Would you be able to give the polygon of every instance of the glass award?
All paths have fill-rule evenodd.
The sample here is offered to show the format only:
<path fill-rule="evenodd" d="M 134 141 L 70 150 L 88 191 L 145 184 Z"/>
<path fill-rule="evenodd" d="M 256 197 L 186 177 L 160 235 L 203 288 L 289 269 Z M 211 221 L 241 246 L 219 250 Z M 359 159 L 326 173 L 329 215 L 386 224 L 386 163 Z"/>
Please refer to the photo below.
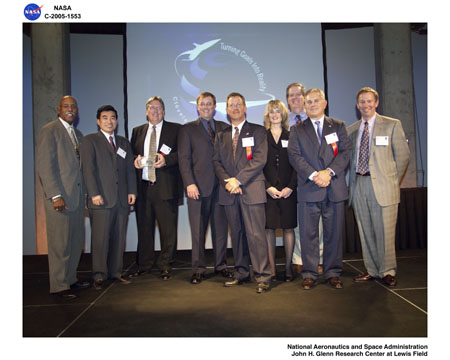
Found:
<path fill-rule="evenodd" d="M 149 167 L 153 166 L 153 165 L 155 161 L 155 157 L 153 156 L 142 156 L 139 161 L 139 165 L 145 167 Z"/>

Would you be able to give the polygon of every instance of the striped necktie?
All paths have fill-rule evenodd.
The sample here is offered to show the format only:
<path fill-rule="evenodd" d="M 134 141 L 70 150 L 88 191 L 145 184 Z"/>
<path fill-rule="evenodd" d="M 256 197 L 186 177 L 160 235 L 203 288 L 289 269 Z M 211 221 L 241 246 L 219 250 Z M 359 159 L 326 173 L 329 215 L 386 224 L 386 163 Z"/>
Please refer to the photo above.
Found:
<path fill-rule="evenodd" d="M 237 127 L 235 127 L 235 133 L 233 137 L 232 145 L 233 149 L 233 157 L 235 160 L 237 146 L 238 142 L 239 134 L 239 128 Z"/>

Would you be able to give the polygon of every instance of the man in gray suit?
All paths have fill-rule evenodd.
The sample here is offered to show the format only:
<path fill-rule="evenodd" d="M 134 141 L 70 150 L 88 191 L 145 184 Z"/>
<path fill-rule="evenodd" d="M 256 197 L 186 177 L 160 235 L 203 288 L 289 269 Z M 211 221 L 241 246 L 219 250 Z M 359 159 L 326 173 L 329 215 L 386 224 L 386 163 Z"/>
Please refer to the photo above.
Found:
<path fill-rule="evenodd" d="M 305 97 L 306 110 L 308 119 L 292 127 L 288 147 L 288 153 L 291 164 L 297 172 L 298 186 L 298 212 L 303 265 L 302 274 L 303 279 L 302 286 L 305 290 L 311 289 L 315 284 L 318 277 L 319 253 L 319 219 L 322 215 L 324 248 L 323 253 L 323 276 L 334 289 L 341 289 L 343 285 L 340 276 L 342 269 L 342 243 L 344 220 L 344 202 L 348 197 L 348 192 L 345 180 L 345 175 L 349 162 L 351 147 L 344 122 L 325 116 L 326 100 L 322 90 L 314 88 L 307 91 Z"/>
<path fill-rule="evenodd" d="M 134 166 L 134 159 L 130 144 L 126 138 L 115 134 L 118 122 L 116 110 L 110 105 L 103 105 L 97 111 L 97 124 L 100 130 L 96 133 L 85 136 L 83 143 L 80 150 L 83 171 L 88 197 L 88 204 L 91 226 L 91 243 L 94 285 L 95 289 L 101 289 L 105 280 L 109 278 L 115 279 L 125 284 L 130 282 L 122 276 L 123 260 L 129 210 L 129 206 L 135 203 L 137 190 Z"/>
<path fill-rule="evenodd" d="M 229 127 L 229 125 L 213 119 L 216 106 L 216 98 L 212 93 L 204 92 L 197 96 L 197 107 L 200 117 L 196 120 L 186 124 L 180 128 L 178 139 L 178 155 L 179 167 L 186 191 L 192 242 L 192 271 L 191 284 L 198 284 L 202 281 L 206 270 L 205 249 L 205 237 L 208 224 L 211 220 L 211 235 L 213 250 L 215 272 L 220 274 L 224 277 L 233 277 L 232 273 L 227 268 L 226 257 L 228 229 L 224 207 L 218 203 L 219 184 L 213 168 L 212 159 L 215 134 Z"/>
<path fill-rule="evenodd" d="M 66 96 L 61 99 L 57 108 L 58 119 L 47 124 L 39 132 L 37 145 L 36 162 L 37 171 L 43 188 L 46 219 L 48 250 L 50 293 L 55 294 L 60 298 L 68 300 L 78 297 L 72 290 L 89 287 L 89 282 L 81 282 L 77 280 L 77 269 L 84 244 L 84 187 L 79 154 L 79 146 L 82 142 L 83 136 L 81 132 L 73 127 L 73 123 L 78 116 L 78 106 L 76 100 L 70 96 Z"/>
<path fill-rule="evenodd" d="M 396 273 L 397 268 L 395 252 L 395 232 L 400 194 L 400 183 L 406 171 L 409 161 L 409 147 L 400 121 L 380 115 L 376 113 L 379 102 L 379 95 L 374 89 L 366 87 L 359 90 L 356 97 L 357 106 L 361 114 L 361 120 L 354 123 L 348 129 L 352 145 L 351 163 L 349 177 L 349 205 L 353 206 L 361 240 L 364 262 L 367 272 L 354 278 L 354 282 L 366 282 L 380 277 L 385 285 L 392 287 L 397 286 Z"/>
<path fill-rule="evenodd" d="M 224 205 L 230 229 L 235 265 L 235 272 L 233 280 L 225 282 L 225 287 L 238 285 L 250 280 L 249 266 L 251 258 L 253 270 L 257 283 L 256 293 L 268 292 L 271 275 L 265 231 L 265 205 L 266 201 L 265 180 L 263 169 L 267 160 L 268 147 L 265 128 L 261 126 L 246 121 L 246 112 L 245 99 L 240 93 L 230 93 L 227 98 L 227 113 L 232 126 L 217 134 L 215 141 L 213 160 L 214 168 L 220 184 L 219 197 L 219 203 Z"/>

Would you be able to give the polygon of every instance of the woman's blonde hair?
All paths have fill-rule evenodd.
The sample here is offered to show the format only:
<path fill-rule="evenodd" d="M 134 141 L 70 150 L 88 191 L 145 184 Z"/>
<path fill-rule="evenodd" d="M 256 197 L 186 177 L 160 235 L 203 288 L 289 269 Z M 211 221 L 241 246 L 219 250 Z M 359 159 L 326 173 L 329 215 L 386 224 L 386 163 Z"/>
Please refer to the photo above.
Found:
<path fill-rule="evenodd" d="M 289 130 L 289 126 L 288 111 L 286 106 L 282 101 L 278 100 L 273 100 L 269 101 L 266 107 L 264 115 L 264 125 L 266 129 L 270 129 L 271 125 L 269 115 L 270 111 L 274 109 L 279 109 L 282 119 L 282 124 L 281 124 L 284 129 Z"/>

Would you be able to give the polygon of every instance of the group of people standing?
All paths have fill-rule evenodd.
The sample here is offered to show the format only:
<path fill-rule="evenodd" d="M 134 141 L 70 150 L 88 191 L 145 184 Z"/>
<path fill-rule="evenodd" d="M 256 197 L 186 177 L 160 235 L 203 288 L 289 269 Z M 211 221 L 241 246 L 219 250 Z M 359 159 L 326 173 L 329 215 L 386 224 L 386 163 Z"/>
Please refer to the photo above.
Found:
<path fill-rule="evenodd" d="M 77 101 L 71 96 L 62 97 L 57 109 L 59 118 L 41 129 L 38 140 L 36 164 L 44 191 L 50 275 L 50 292 L 68 300 L 76 297 L 74 290 L 90 286 L 89 282 L 78 281 L 76 271 L 84 243 L 83 211 L 87 194 L 92 240 L 93 287 L 100 290 L 108 277 L 127 284 L 133 278 L 146 275 L 156 265 L 162 280 L 170 280 L 177 240 L 178 207 L 183 201 L 183 188 L 186 192 L 192 243 L 192 284 L 201 284 L 206 271 L 205 242 L 208 223 L 211 227 L 215 273 L 225 278 L 224 286 L 231 287 L 251 281 L 250 264 L 257 284 L 256 293 L 269 291 L 271 280 L 276 278 L 276 229 L 282 229 L 286 257 L 284 279 L 291 282 L 295 272 L 301 273 L 303 290 L 313 289 L 321 273 L 331 287 L 341 290 L 342 250 L 345 199 L 353 206 L 361 240 L 366 273 L 355 277 L 354 282 L 365 282 L 379 277 L 387 286 L 396 286 L 395 229 L 400 192 L 400 183 L 409 162 L 409 149 L 400 121 L 377 114 L 378 93 L 370 88 L 363 88 L 357 93 L 356 102 L 362 119 L 347 128 L 344 122 L 324 115 L 327 104 L 323 90 L 314 88 L 307 91 L 301 83 L 291 83 L 286 90 L 288 109 L 281 100 L 270 100 L 264 112 L 264 127 L 247 121 L 245 97 L 239 93 L 230 93 L 225 101 L 229 124 L 214 119 L 216 99 L 211 92 L 203 92 L 197 98 L 198 119 L 183 125 L 165 121 L 164 101 L 159 97 L 151 97 L 146 104 L 147 123 L 133 129 L 131 142 L 115 133 L 117 125 L 117 111 L 110 105 L 101 106 L 97 112 L 98 133 L 84 136 L 72 125 L 78 114 Z M 121 273 L 129 206 L 135 205 L 138 230 L 137 270 L 127 278 Z M 235 270 L 230 272 L 226 259 L 228 232 L 231 238 Z M 156 221 L 160 232 L 161 251 L 157 257 L 154 250 Z M 349 169 L 349 188 L 345 178 Z"/>

